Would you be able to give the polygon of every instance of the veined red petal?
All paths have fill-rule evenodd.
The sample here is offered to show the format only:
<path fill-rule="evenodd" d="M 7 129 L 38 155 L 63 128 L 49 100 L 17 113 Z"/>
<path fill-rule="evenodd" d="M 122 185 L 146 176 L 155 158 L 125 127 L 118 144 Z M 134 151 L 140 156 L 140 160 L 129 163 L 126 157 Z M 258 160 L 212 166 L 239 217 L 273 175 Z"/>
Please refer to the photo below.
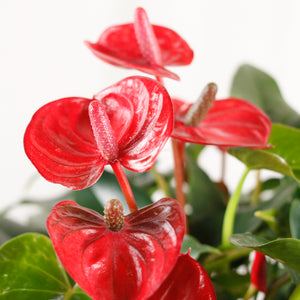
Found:
<path fill-rule="evenodd" d="M 193 58 L 193 52 L 186 42 L 175 32 L 168 28 L 156 25 L 152 25 L 155 39 L 156 38 L 160 55 L 156 56 L 161 58 L 153 65 L 153 61 L 149 62 L 149 57 L 142 54 L 136 35 L 133 22 L 129 24 L 126 24 L 108 27 L 102 34 L 96 43 L 86 42 L 86 44 L 97 57 L 111 64 L 127 68 L 133 68 L 155 76 L 168 77 L 172 79 L 179 80 L 178 76 L 164 68 L 164 66 L 173 66 L 186 65 L 190 64 Z M 137 33 L 139 34 L 142 32 L 138 30 Z"/>
<path fill-rule="evenodd" d="M 176 264 L 172 271 L 163 283 L 155 293 L 150 297 L 146 299 L 149 300 L 208 300 L 217 300 L 212 283 L 209 276 L 203 267 L 196 261 L 187 253 L 180 255 Z"/>
<path fill-rule="evenodd" d="M 252 266 L 250 280 L 251 278 L 251 283 L 260 291 L 266 293 L 267 289 L 267 264 L 266 260 L 265 255 L 257 251 L 255 251 L 253 264 Z"/>
<path fill-rule="evenodd" d="M 52 182 L 59 183 L 72 189 L 83 189 L 93 184 L 101 175 L 105 165 L 119 160 L 123 166 L 137 172 L 146 171 L 152 167 L 158 154 L 172 133 L 173 127 L 173 117 L 172 102 L 165 88 L 154 80 L 145 77 L 135 76 L 125 79 L 98 93 L 95 100 L 83 98 L 66 98 L 51 102 L 45 105 L 36 112 L 26 130 L 24 138 L 25 152 L 42 176 Z"/>
<path fill-rule="evenodd" d="M 24 137 L 24 146 L 26 154 L 41 174 L 49 181 L 62 184 L 72 189 L 82 189 L 94 183 L 101 175 L 106 162 L 101 156 L 97 148 L 91 127 L 88 112 L 88 106 L 91 101 L 90 99 L 72 97 L 74 98 L 65 98 L 48 103 L 39 109 L 34 115 L 26 130 Z"/>
<path fill-rule="evenodd" d="M 157 202 L 125 216 L 124 225 L 119 231 L 112 231 L 106 227 L 103 216 L 89 209 L 82 207 L 71 201 L 64 201 L 54 207 L 47 221 L 47 227 L 56 252 L 64 266 L 74 280 L 79 284 L 81 288 L 95 300 L 125 299 L 142 300 L 153 292 L 168 275 L 177 261 L 183 239 L 185 228 L 185 219 L 183 210 L 177 201 L 169 198 L 164 198 Z"/>
<path fill-rule="evenodd" d="M 206 116 L 197 127 L 186 126 L 184 123 L 184 117 L 192 104 L 185 103 L 177 99 L 173 99 L 175 120 L 175 124 L 172 137 L 187 142 L 206 145 L 215 145 L 223 147 L 238 147 L 265 148 L 269 147 L 267 143 L 271 128 L 271 122 L 268 116 L 261 110 L 252 104 L 240 99 L 231 98 L 222 100 L 216 100 Z"/>

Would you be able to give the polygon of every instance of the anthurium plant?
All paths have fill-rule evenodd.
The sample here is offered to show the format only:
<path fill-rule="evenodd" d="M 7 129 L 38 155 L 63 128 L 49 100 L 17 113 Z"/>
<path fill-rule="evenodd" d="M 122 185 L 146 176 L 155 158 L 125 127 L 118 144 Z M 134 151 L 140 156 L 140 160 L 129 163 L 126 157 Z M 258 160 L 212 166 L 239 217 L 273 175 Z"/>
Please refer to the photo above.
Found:
<path fill-rule="evenodd" d="M 146 73 L 125 78 L 86 97 L 64 97 L 52 101 L 37 110 L 24 131 L 24 151 L 41 176 L 50 182 L 62 185 L 69 191 L 57 199 L 42 201 L 24 199 L 15 205 L 36 205 L 43 213 L 34 216 L 39 225 L 21 225 L 9 218 L 10 207 L 1 213 L 0 282 L 0 299 L 79 300 L 153 300 L 276 299 L 300 300 L 300 129 L 300 115 L 285 102 L 275 81 L 269 75 L 250 65 L 242 65 L 234 75 L 230 96 L 219 100 L 216 83 L 208 83 L 200 89 L 198 99 L 180 99 L 165 87 L 164 78 L 176 80 L 181 78 L 167 67 L 190 65 L 193 60 L 194 53 L 185 40 L 171 29 L 151 24 L 144 8 L 136 8 L 132 23 L 116 25 L 106 28 L 96 42 L 84 42 L 93 54 L 102 61 L 97 64 L 110 63 L 118 72 L 118 67 L 134 69 Z M 201 168 L 199 157 L 205 155 L 204 147 L 216 147 L 224 161 L 220 168 L 220 181 L 215 183 Z M 225 173 L 236 176 L 225 162 L 229 154 L 244 164 L 244 171 L 234 191 L 228 190 Z M 160 152 L 168 142 L 174 159 L 173 169 L 159 172 L 156 167 Z M 247 192 L 242 188 L 249 172 L 256 173 L 256 183 Z M 269 177 L 262 176 L 262 168 L 273 171 Z M 155 198 L 156 191 L 164 195 L 159 199 Z M 107 199 L 107 190 L 114 196 Z"/>

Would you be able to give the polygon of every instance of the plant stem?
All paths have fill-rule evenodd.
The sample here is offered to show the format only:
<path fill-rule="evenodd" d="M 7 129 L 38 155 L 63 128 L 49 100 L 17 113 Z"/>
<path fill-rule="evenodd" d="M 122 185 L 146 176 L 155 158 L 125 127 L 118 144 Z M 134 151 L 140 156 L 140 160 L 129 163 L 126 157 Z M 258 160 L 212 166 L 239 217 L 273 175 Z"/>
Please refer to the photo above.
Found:
<path fill-rule="evenodd" d="M 122 191 L 124 195 L 126 201 L 129 208 L 130 212 L 133 212 L 137 210 L 138 209 L 136 204 L 132 190 L 126 177 L 121 165 L 119 161 L 116 162 L 111 164 L 113 170 L 116 176 Z"/>
<path fill-rule="evenodd" d="M 170 195 L 167 183 L 165 179 L 157 170 L 154 165 L 151 169 L 151 171 L 159 188 L 165 193 L 166 197 L 170 197 Z"/>
<path fill-rule="evenodd" d="M 226 162 L 226 151 L 221 150 L 222 155 L 221 158 L 221 175 L 220 182 L 223 183 L 225 182 L 225 178 Z"/>
<path fill-rule="evenodd" d="M 245 172 L 243 174 L 234 193 L 231 196 L 228 203 L 225 213 L 223 222 L 222 241 L 222 245 L 224 246 L 228 246 L 230 245 L 229 238 L 233 233 L 234 228 L 234 224 L 236 212 L 238 205 L 242 188 L 242 187 L 247 176 L 250 170 L 250 169 L 247 168 Z"/>
<path fill-rule="evenodd" d="M 184 210 L 185 203 L 186 203 L 185 199 L 185 195 L 183 190 L 184 180 L 184 168 L 183 151 L 184 147 L 181 146 L 180 143 L 183 143 L 174 139 L 172 139 L 172 145 L 174 160 L 174 174 L 176 185 L 176 197 Z"/>
<path fill-rule="evenodd" d="M 248 290 L 246 292 L 245 297 L 244 295 L 243 300 L 248 300 L 257 293 L 257 291 L 256 287 L 252 284 L 250 284 Z"/>
<path fill-rule="evenodd" d="M 255 206 L 259 203 L 259 195 L 261 191 L 262 183 L 261 185 L 260 172 L 261 174 L 260 170 L 257 170 L 256 175 L 256 186 L 253 192 L 251 199 L 251 203 L 254 207 Z"/>
<path fill-rule="evenodd" d="M 251 251 L 254 251 L 252 249 L 244 248 L 235 248 L 233 249 L 227 250 L 223 252 L 220 254 L 211 254 L 204 260 L 203 265 L 207 272 L 210 273 L 214 271 L 216 271 L 216 269 L 220 269 L 224 270 L 224 266 L 226 266 L 232 261 L 249 255 Z"/>
<path fill-rule="evenodd" d="M 172 145 L 174 160 L 174 173 L 176 189 L 176 196 L 177 200 L 181 205 L 184 211 L 186 202 L 185 195 L 183 188 L 184 184 L 184 156 L 183 158 L 184 154 L 185 143 L 181 141 L 178 141 L 174 139 L 170 139 L 172 140 Z M 186 216 L 186 234 L 190 233 L 189 232 L 189 229 L 188 220 Z"/>
<path fill-rule="evenodd" d="M 277 292 L 280 288 L 282 286 L 290 280 L 290 275 L 286 273 L 272 284 L 267 292 L 265 299 L 265 300 L 269 300 L 273 299 Z M 295 300 L 300 298 L 289 298 Z"/>

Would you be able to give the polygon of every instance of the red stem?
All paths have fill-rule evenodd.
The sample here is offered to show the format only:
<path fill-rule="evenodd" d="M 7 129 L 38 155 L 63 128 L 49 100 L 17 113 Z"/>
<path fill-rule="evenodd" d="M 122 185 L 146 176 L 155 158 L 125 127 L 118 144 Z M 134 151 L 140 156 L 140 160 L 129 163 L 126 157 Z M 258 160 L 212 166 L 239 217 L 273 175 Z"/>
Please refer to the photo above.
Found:
<path fill-rule="evenodd" d="M 111 166 L 116 176 L 122 191 L 124 195 L 126 201 L 129 208 L 130 212 L 134 212 L 134 211 L 138 210 L 134 197 L 132 190 L 126 177 L 121 165 L 119 161 L 116 162 L 111 164 Z"/>
<path fill-rule="evenodd" d="M 185 209 L 186 199 L 185 200 L 185 195 L 183 190 L 184 180 L 185 182 L 184 161 L 184 151 L 185 143 L 181 141 L 178 141 L 174 139 L 170 139 L 172 140 L 172 144 L 174 160 L 174 174 L 176 185 L 176 196 L 177 200 L 181 205 L 183 209 Z M 189 232 L 188 220 L 186 216 L 186 234 L 190 233 Z"/>
<path fill-rule="evenodd" d="M 184 146 L 183 142 L 172 139 L 172 144 L 174 160 L 174 175 L 176 183 L 176 197 L 179 202 L 184 209 L 185 203 L 185 195 L 183 191 L 184 179 L 184 167 L 183 154 L 183 150 L 184 148 L 179 144 L 183 143 Z"/>

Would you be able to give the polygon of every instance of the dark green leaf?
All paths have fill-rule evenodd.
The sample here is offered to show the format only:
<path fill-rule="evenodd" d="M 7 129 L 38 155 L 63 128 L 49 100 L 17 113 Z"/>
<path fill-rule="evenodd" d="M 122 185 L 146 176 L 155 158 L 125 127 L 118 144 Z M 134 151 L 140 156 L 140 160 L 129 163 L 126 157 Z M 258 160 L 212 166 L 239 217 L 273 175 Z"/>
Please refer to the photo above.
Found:
<path fill-rule="evenodd" d="M 278 187 L 269 191 L 271 195 L 263 201 L 261 201 L 259 205 L 254 207 L 250 204 L 246 205 L 240 205 L 235 220 L 234 231 L 235 233 L 252 232 L 258 228 L 262 224 L 262 220 L 254 215 L 255 211 L 260 210 L 269 210 L 273 209 L 279 211 L 283 205 L 292 201 L 297 190 L 298 184 L 296 181 L 289 177 L 286 177 L 281 179 Z"/>
<path fill-rule="evenodd" d="M 53 299 L 63 299 L 65 294 L 70 288 L 70 284 L 63 268 L 58 261 L 52 246 L 51 240 L 45 236 L 40 234 L 31 234 L 27 233 L 9 241 L 0 248 L 0 299 L 28 300 L 33 299 L 46 300 Z"/>
<path fill-rule="evenodd" d="M 234 97 L 245 99 L 255 104 L 265 111 L 271 118 L 272 122 L 276 122 L 297 127 L 300 127 L 300 115 L 289 106 L 284 100 L 277 84 L 274 79 L 262 71 L 248 64 L 241 66 L 237 71 L 234 76 L 231 88 L 231 95 Z"/>
<path fill-rule="evenodd" d="M 80 205 L 94 210 L 102 214 L 104 209 L 103 205 L 97 198 L 94 192 L 94 188 L 93 186 L 83 190 L 73 191 L 72 190 L 71 195 L 74 201 L 78 203 Z"/>
<path fill-rule="evenodd" d="M 251 248 L 271 257 L 276 260 L 293 269 L 299 273 L 300 271 L 300 240 L 295 239 L 291 238 L 284 238 L 271 241 L 268 241 L 260 237 L 245 233 L 246 234 L 235 234 L 229 239 L 234 245 L 244 247 Z"/>
<path fill-rule="evenodd" d="M 217 254 L 221 252 L 218 249 L 208 245 L 202 244 L 195 238 L 193 236 L 189 235 L 185 235 L 181 250 L 181 253 L 185 253 L 190 249 L 190 256 L 196 260 L 200 257 L 201 254 L 206 253 L 215 253 Z"/>
<path fill-rule="evenodd" d="M 189 175 L 188 181 L 189 185 L 189 190 L 187 194 L 187 202 L 191 207 L 192 212 L 189 216 L 189 220 L 190 234 L 201 240 L 201 242 L 215 246 L 220 244 L 222 223 L 225 206 L 222 195 L 217 185 L 213 182 L 210 179 L 205 172 L 198 167 L 196 162 L 190 157 L 187 158 L 187 171 Z"/>
<path fill-rule="evenodd" d="M 70 298 L 67 299 L 69 300 L 92 300 L 89 296 L 82 291 L 79 286 L 76 285 L 72 294 Z"/>
<path fill-rule="evenodd" d="M 290 213 L 290 228 L 291 234 L 293 238 L 300 239 L 300 200 L 294 200 L 291 206 Z"/>

